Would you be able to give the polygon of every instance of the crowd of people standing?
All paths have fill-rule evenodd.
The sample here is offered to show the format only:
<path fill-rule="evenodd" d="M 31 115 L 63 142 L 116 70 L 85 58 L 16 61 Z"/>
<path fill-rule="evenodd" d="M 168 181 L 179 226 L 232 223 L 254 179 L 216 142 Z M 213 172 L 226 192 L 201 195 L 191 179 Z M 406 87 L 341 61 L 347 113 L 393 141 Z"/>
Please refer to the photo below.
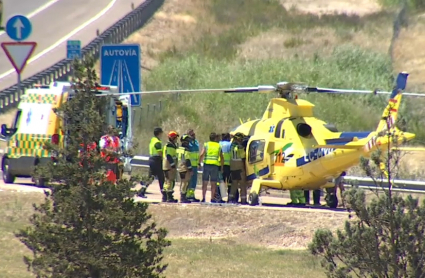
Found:
<path fill-rule="evenodd" d="M 219 134 L 211 133 L 207 142 L 201 148 L 193 129 L 189 129 L 181 137 L 177 131 L 170 131 L 167 135 L 167 142 L 163 145 L 162 140 L 164 133 L 161 127 L 156 127 L 149 144 L 149 180 L 141 182 L 140 197 L 146 198 L 146 191 L 149 185 L 157 178 L 162 196 L 162 202 L 175 203 L 179 201 L 174 198 L 174 190 L 177 176 L 180 177 L 180 203 L 206 202 L 206 195 L 209 184 L 211 189 L 210 203 L 224 203 L 222 196 L 223 192 L 220 188 L 220 183 L 224 183 L 224 187 L 228 196 L 227 203 L 236 203 L 247 204 L 247 184 L 245 162 L 246 150 L 249 137 L 241 133 L 236 133 L 233 137 L 228 133 Z M 290 190 L 291 205 L 305 205 L 310 203 L 310 190 Z M 202 166 L 202 199 L 197 199 L 195 194 L 198 178 L 198 169 Z M 320 205 L 321 190 L 313 190 L 313 205 Z M 336 188 L 342 189 L 342 175 L 335 180 Z"/>
<path fill-rule="evenodd" d="M 174 197 L 174 191 L 177 174 L 180 176 L 180 203 L 201 202 L 206 202 L 206 195 L 209 183 L 211 187 L 211 195 L 210 202 L 215 203 L 222 203 L 224 202 L 220 193 L 219 186 L 220 182 L 224 182 L 227 187 L 228 202 L 233 203 L 237 203 L 240 197 L 241 204 L 247 204 L 246 173 L 245 166 L 246 136 L 240 133 L 238 133 L 232 136 L 228 133 L 222 134 L 211 133 L 208 140 L 201 149 L 193 129 L 188 129 L 186 133 L 181 136 L 175 131 L 170 131 L 167 135 L 167 142 L 163 145 L 162 138 L 164 133 L 161 127 L 154 128 L 154 136 L 151 138 L 149 146 L 149 180 L 141 182 L 142 187 L 139 194 L 140 197 L 146 197 L 146 190 L 156 177 L 161 191 L 163 202 L 179 202 Z M 196 199 L 195 192 L 198 177 L 197 172 L 201 164 L 203 168 L 202 175 L 202 199 Z"/>

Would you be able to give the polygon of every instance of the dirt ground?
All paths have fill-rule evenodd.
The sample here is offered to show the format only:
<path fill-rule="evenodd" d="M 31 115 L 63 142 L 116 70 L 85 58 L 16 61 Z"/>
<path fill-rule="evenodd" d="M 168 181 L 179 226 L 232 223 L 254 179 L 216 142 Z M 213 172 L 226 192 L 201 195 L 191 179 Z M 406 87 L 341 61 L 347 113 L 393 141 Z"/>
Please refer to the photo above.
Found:
<path fill-rule="evenodd" d="M 274 248 L 305 249 L 311 240 L 314 231 L 318 228 L 333 228 L 340 227 L 344 220 L 348 219 L 348 215 L 318 212 L 277 211 L 269 210 L 253 210 L 244 208 L 232 207 L 224 207 L 206 206 L 202 209 L 194 206 L 164 205 L 151 205 L 150 210 L 160 226 L 166 227 L 170 232 L 170 237 L 183 238 L 229 238 L 234 241 L 241 244 L 248 244 Z"/>

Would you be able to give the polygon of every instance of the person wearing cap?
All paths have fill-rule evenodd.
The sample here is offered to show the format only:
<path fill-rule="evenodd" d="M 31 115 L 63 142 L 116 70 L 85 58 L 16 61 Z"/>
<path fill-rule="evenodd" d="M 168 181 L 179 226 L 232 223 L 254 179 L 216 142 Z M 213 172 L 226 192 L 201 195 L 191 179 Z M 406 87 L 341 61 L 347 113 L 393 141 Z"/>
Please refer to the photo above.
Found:
<path fill-rule="evenodd" d="M 139 196 L 145 198 L 145 194 L 148 186 L 154 181 L 155 177 L 158 179 L 159 185 L 162 195 L 162 201 L 165 202 L 167 201 L 167 197 L 165 192 L 163 188 L 165 179 L 162 164 L 163 151 L 161 139 L 163 135 L 163 131 L 161 127 L 156 127 L 153 132 L 154 136 L 151 139 L 149 145 L 149 181 L 145 184 L 142 180 L 140 183 L 142 187 Z"/>
<path fill-rule="evenodd" d="M 165 179 L 164 187 L 164 191 L 167 197 L 166 202 L 174 203 L 178 201 L 173 197 L 175 181 L 177 172 L 176 168 L 178 163 L 177 158 L 177 141 L 180 135 L 175 131 L 170 131 L 168 134 L 168 141 L 163 150 L 163 167 Z"/>
<path fill-rule="evenodd" d="M 181 182 L 180 185 L 180 203 L 191 203 L 191 201 L 186 197 L 189 182 L 193 173 L 192 168 L 190 157 L 189 144 L 191 140 L 191 137 L 185 134 L 181 138 L 181 146 L 177 150 L 177 159 L 178 163 L 177 170 L 179 173 Z"/>
<path fill-rule="evenodd" d="M 192 202 L 199 202 L 200 200 L 196 198 L 195 194 L 196 186 L 197 188 L 198 168 L 200 162 L 199 159 L 199 143 L 197 139 L 196 140 L 196 135 L 193 129 L 188 129 L 187 131 L 187 135 L 191 137 L 191 140 L 189 144 L 190 158 L 193 173 L 190 180 L 187 192 L 187 199 Z"/>
<path fill-rule="evenodd" d="M 240 190 L 241 204 L 247 204 L 247 195 L 246 172 L 246 165 L 245 167 L 246 159 L 246 149 L 243 143 L 245 137 L 243 133 L 237 132 L 233 137 L 231 148 L 230 168 L 232 181 L 230 195 L 229 193 L 228 203 L 237 203 L 239 199 L 236 199 L 236 194 L 239 188 Z"/>
<path fill-rule="evenodd" d="M 202 202 L 205 202 L 208 184 L 210 181 L 211 187 L 211 203 L 217 203 L 216 198 L 217 180 L 218 182 L 219 172 L 223 170 L 224 160 L 222 151 L 220 146 L 218 142 L 216 141 L 217 137 L 216 133 L 212 132 L 209 137 L 210 141 L 205 143 L 200 155 L 200 159 L 203 163 L 202 187 L 202 191 L 203 197 Z"/>

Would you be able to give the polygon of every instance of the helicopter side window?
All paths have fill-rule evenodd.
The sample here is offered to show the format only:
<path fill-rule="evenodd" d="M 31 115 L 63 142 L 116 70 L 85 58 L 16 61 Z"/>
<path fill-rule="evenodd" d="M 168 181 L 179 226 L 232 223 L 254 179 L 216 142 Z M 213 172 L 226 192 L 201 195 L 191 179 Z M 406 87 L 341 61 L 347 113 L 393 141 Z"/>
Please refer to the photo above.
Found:
<path fill-rule="evenodd" d="M 262 161 L 264 158 L 265 140 L 255 140 L 251 142 L 249 148 L 249 154 L 248 161 L 251 165 L 252 164 Z"/>
<path fill-rule="evenodd" d="M 280 135 L 285 133 L 284 132 L 284 130 L 281 134 L 282 128 L 282 126 L 285 119 L 283 119 L 279 121 L 276 127 L 274 136 L 276 137 L 274 138 L 282 138 L 284 137 Z"/>

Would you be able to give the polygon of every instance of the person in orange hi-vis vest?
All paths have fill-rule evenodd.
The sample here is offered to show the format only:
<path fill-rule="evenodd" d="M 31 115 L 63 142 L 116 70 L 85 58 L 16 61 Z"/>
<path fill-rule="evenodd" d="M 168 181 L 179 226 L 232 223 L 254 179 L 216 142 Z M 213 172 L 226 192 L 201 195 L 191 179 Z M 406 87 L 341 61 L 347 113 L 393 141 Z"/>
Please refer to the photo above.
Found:
<path fill-rule="evenodd" d="M 101 157 L 105 159 L 106 163 L 107 179 L 112 182 L 116 182 L 117 179 L 121 178 L 119 172 L 119 166 L 120 160 L 118 156 L 120 149 L 120 138 L 116 135 L 112 126 L 109 126 L 108 129 L 107 134 L 101 137 L 99 144 L 101 151 Z"/>

